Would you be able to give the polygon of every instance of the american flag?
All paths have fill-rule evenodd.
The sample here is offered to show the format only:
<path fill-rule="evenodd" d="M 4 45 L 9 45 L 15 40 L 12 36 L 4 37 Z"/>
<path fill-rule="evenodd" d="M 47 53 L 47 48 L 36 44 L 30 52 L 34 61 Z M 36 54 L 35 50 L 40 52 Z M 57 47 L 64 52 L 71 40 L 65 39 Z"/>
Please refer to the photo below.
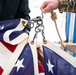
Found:
<path fill-rule="evenodd" d="M 34 70 L 33 65 L 34 67 L 33 63 L 33 59 L 30 46 L 29 45 L 28 43 L 24 48 L 24 49 L 18 59 L 15 65 L 14 66 L 14 67 L 11 72 L 10 75 L 34 75 Z"/>
<path fill-rule="evenodd" d="M 0 75 L 2 75 L 2 73 L 3 73 L 5 69 L 7 64 L 8 64 L 8 62 L 10 59 L 12 55 L 15 51 L 19 44 L 27 37 L 29 36 L 22 31 L 24 28 L 23 24 L 22 23 L 23 19 L 14 19 L 16 20 L 11 20 L 1 21 L 0 24 Z M 29 47 L 29 43 L 27 43 L 23 48 L 23 49 L 20 55 L 16 61 L 16 64 L 15 62 L 14 66 L 9 75 L 34 75 L 34 69 L 33 58 L 30 46 Z M 44 75 L 44 69 L 41 63 L 39 62 L 38 61 L 39 75 Z M 5 75 L 7 75 L 6 73 Z"/>
<path fill-rule="evenodd" d="M 67 53 L 56 46 L 48 42 L 47 43 L 47 44 L 42 46 L 44 57 L 44 68 L 43 65 L 38 61 L 37 60 L 38 64 L 39 73 L 38 75 L 76 75 L 76 59 Z M 14 54 L 15 50 L 19 47 L 17 46 L 23 47 L 19 45 L 26 37 L 27 37 L 29 36 L 22 31 L 24 28 L 24 27 L 21 22 L 23 21 L 19 19 L 17 19 L 15 20 L 1 21 L 0 24 L 0 75 L 2 75 L 2 73 L 4 73 L 5 69 L 10 70 L 5 66 L 9 63 L 8 62 L 13 54 Z M 34 62 L 33 57 L 32 50 L 28 42 L 25 46 L 24 44 L 22 51 L 20 55 L 16 61 L 16 62 L 13 67 L 12 70 L 11 70 L 9 75 L 35 75 L 37 74 L 34 74 Z M 34 48 L 33 51 L 35 51 Z M 9 74 L 4 74 L 6 75 L 7 75 Z M 15 60 L 15 55 L 14 58 Z M 12 58 L 11 60 L 13 60 Z M 24 42 L 25 44 L 25 41 Z"/>
<path fill-rule="evenodd" d="M 48 42 L 47 43 L 46 45 L 43 45 L 44 61 L 45 73 L 45 75 L 76 75 L 76 59 L 70 55 L 59 48 L 52 44 Z"/>

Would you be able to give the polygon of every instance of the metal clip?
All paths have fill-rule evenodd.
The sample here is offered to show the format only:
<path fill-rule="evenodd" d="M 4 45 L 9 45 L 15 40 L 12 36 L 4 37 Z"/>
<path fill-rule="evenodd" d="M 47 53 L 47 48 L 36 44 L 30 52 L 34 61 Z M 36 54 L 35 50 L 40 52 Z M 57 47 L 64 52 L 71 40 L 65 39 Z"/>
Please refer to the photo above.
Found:
<path fill-rule="evenodd" d="M 32 45 L 34 42 L 35 38 L 36 38 L 38 33 L 41 32 L 43 38 L 43 42 L 45 40 L 44 31 L 43 18 L 43 16 L 44 18 L 43 13 L 41 13 L 41 16 L 38 16 L 36 17 L 31 20 L 33 22 L 33 26 L 35 22 L 36 23 L 35 30 L 35 34 L 33 38 Z"/>

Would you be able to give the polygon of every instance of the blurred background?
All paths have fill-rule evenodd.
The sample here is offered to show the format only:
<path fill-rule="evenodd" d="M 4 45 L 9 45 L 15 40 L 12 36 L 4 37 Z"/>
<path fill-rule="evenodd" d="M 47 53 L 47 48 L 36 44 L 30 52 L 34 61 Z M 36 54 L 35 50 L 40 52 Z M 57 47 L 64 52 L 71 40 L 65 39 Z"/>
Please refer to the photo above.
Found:
<path fill-rule="evenodd" d="M 57 33 L 54 22 L 51 20 L 50 15 L 52 14 L 48 13 L 45 13 L 47 14 L 44 14 L 43 22 L 45 29 L 44 28 L 44 33 L 46 40 L 47 40 L 53 43 L 58 43 L 60 40 Z M 57 22 L 56 20 L 57 24 L 58 27 L 59 31 L 59 32 L 61 36 L 62 40 L 63 40 L 67 39 L 65 37 L 65 29 L 66 17 L 66 13 L 60 13 L 57 8 L 55 11 L 57 15 Z M 29 0 L 29 5 L 31 12 L 30 14 L 31 18 L 31 19 L 37 17 L 37 16 L 41 16 L 41 12 L 40 8 L 41 4 L 45 1 L 43 0 Z M 35 33 L 34 28 L 32 28 L 30 34 L 30 40 L 32 40 Z M 42 35 L 39 33 L 37 36 L 37 37 L 36 41 L 39 42 L 43 41 L 42 40 Z"/>

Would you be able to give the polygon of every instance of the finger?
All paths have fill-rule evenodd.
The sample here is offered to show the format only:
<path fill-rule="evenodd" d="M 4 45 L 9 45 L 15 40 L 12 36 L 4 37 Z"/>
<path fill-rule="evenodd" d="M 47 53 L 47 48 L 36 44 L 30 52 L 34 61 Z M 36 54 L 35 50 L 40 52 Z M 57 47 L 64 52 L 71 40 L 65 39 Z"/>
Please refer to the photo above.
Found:
<path fill-rule="evenodd" d="M 43 13 L 44 11 L 47 6 L 48 5 L 46 1 L 45 1 L 40 8 Z"/>
<path fill-rule="evenodd" d="M 52 11 L 50 5 L 49 5 L 46 7 L 45 8 L 43 11 L 44 13 L 51 12 Z"/>

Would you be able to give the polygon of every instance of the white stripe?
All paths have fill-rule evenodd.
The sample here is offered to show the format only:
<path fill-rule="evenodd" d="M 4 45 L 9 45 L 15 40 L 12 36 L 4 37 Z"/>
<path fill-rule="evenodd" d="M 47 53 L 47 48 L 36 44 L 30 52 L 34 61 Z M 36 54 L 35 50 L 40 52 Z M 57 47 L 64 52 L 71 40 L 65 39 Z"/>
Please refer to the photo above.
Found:
<path fill-rule="evenodd" d="M 3 75 L 9 75 L 11 71 L 14 66 L 14 65 L 16 62 L 18 58 L 23 50 L 24 46 L 27 44 L 28 40 L 28 38 L 27 38 L 21 42 L 16 48 L 9 61 L 8 62 L 8 63 L 5 68 L 2 74 Z"/>
<path fill-rule="evenodd" d="M 5 68 L 6 64 L 7 64 L 9 59 L 10 59 L 10 57 L 12 54 L 11 50 L 10 52 L 0 41 L 0 65 L 2 68 L 3 70 Z"/>
<path fill-rule="evenodd" d="M 26 33 L 24 33 L 17 37 L 17 38 L 10 41 L 9 37 L 12 32 L 14 31 L 23 30 L 24 28 L 23 23 L 22 25 L 22 21 L 25 21 L 26 24 L 25 25 L 27 24 L 27 21 L 23 19 L 21 19 L 20 22 L 16 28 L 6 31 L 3 37 L 4 41 L 10 44 L 14 45 L 19 43 L 27 37 L 28 37 L 28 34 Z"/>
<path fill-rule="evenodd" d="M 34 75 L 39 75 L 38 64 L 38 59 L 36 46 L 35 44 L 31 45 L 33 44 L 29 43 L 30 45 L 33 57 L 34 67 Z"/>
<path fill-rule="evenodd" d="M 70 21 L 70 25 L 69 36 L 68 42 L 73 43 L 73 39 L 74 31 L 74 27 L 75 23 L 74 25 L 75 21 L 75 13 L 71 13 Z"/>

